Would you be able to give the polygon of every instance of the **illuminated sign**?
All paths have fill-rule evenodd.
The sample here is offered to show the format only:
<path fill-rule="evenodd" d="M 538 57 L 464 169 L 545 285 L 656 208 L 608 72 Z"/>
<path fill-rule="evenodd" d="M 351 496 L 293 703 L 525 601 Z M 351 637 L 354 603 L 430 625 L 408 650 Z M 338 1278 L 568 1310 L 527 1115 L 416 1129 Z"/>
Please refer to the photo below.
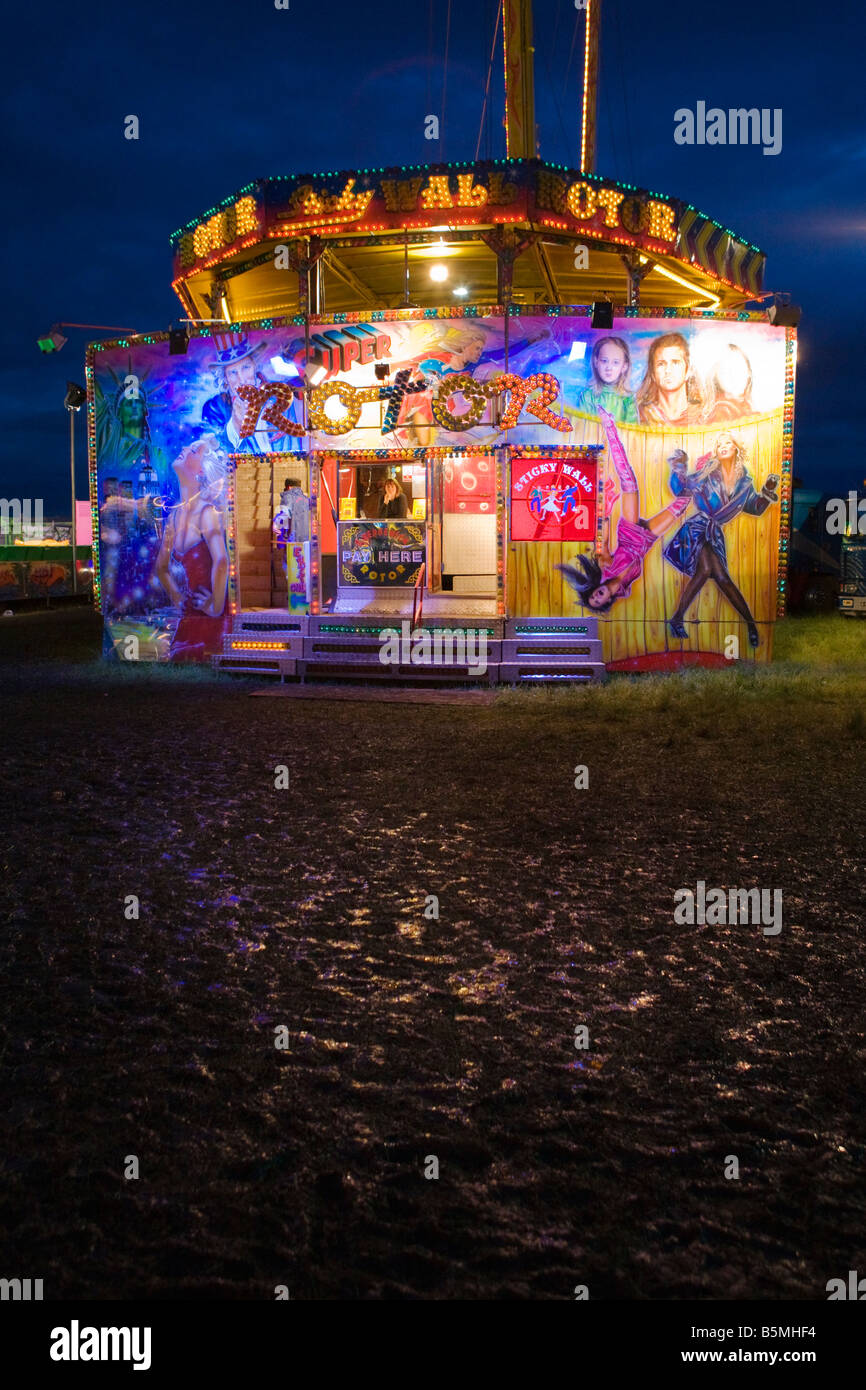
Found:
<path fill-rule="evenodd" d="M 324 367 L 329 376 L 339 371 L 348 372 L 354 363 L 367 365 L 375 361 L 386 361 L 391 355 L 391 340 L 389 335 L 377 332 L 365 325 L 353 325 L 342 332 L 334 331 L 329 335 L 312 335 L 311 340 L 311 360 L 315 365 Z"/>
<path fill-rule="evenodd" d="M 645 236 L 653 240 L 674 244 L 677 236 L 677 212 L 670 202 L 610 185 L 598 185 L 583 179 L 571 180 L 547 170 L 539 170 L 535 201 L 538 209 L 556 212 L 565 222 L 574 221 L 585 229 L 590 225 L 629 233 L 636 237 Z"/>
<path fill-rule="evenodd" d="M 511 373 L 500 373 L 486 382 L 478 382 L 468 373 L 450 374 L 437 385 L 432 400 L 432 414 L 441 428 L 460 433 L 481 423 L 489 400 L 508 394 L 510 399 L 499 426 L 504 431 L 515 426 L 523 408 L 540 422 L 561 433 L 569 433 L 572 427 L 569 421 L 553 413 L 549 408 L 559 395 L 560 383 L 548 373 L 537 373 L 526 379 Z M 380 387 L 354 387 L 343 381 L 333 381 L 310 390 L 310 421 L 313 428 L 334 437 L 349 432 L 357 426 L 364 402 L 389 399 L 389 405 L 380 432 L 390 434 L 396 422 L 396 408 L 404 395 L 421 393 L 428 389 L 427 380 L 409 381 L 409 370 L 398 372 L 393 385 Z M 450 402 L 461 394 L 468 407 L 459 413 L 451 410 Z M 345 414 L 335 417 L 325 407 L 334 398 L 343 408 Z M 292 388 L 282 387 L 283 394 L 292 392 Z M 263 388 L 258 394 L 264 398 L 267 393 Z"/>
<path fill-rule="evenodd" d="M 531 159 L 351 171 L 322 175 L 301 175 L 265 180 L 224 208 L 174 234 L 175 278 L 182 278 L 257 242 L 290 240 L 315 235 L 433 228 L 443 223 L 455 228 L 502 223 L 536 224 L 676 256 L 747 290 L 761 290 L 764 254 L 681 201 Z"/>
<path fill-rule="evenodd" d="M 251 196 L 244 196 L 224 209 L 199 222 L 194 229 L 185 233 L 180 239 L 177 252 L 182 267 L 187 268 L 210 257 L 212 253 L 231 245 L 257 230 L 260 226 L 256 199 Z"/>
<path fill-rule="evenodd" d="M 408 521 L 339 523 L 338 547 L 340 563 L 340 586 L 406 587 L 414 585 L 425 558 L 426 530 L 424 525 Z"/>
<path fill-rule="evenodd" d="M 596 464 L 594 460 L 566 458 L 534 458 L 522 457 L 512 462 L 511 507 L 511 539 L 523 541 L 587 542 L 595 539 L 596 523 Z"/>

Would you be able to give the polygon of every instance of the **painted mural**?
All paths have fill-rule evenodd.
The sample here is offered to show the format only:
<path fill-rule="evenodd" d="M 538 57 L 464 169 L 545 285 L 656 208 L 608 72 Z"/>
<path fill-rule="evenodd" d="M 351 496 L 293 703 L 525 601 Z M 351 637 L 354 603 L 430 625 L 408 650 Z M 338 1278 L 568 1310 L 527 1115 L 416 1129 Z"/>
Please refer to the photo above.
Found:
<path fill-rule="evenodd" d="M 186 354 L 171 356 L 167 339 L 107 346 L 91 352 L 94 508 L 98 515 L 101 599 L 110 649 L 134 632 L 154 659 L 202 660 L 219 650 L 229 622 L 227 502 L 233 455 L 293 452 L 521 446 L 510 465 L 506 571 L 507 611 L 510 616 L 566 616 L 596 610 L 610 665 L 626 669 L 678 652 L 723 659 L 731 636 L 755 659 L 768 659 L 776 610 L 780 504 L 789 481 L 782 468 L 786 391 L 792 391 L 792 354 L 785 330 L 756 319 L 618 317 L 610 330 L 592 330 L 585 314 L 470 312 L 447 317 L 375 315 L 370 322 L 310 322 L 309 352 L 302 325 L 228 330 L 190 338 Z M 548 469 L 533 492 L 513 491 L 533 449 L 567 451 L 597 445 L 599 526 L 579 508 L 590 505 L 563 467 Z"/>

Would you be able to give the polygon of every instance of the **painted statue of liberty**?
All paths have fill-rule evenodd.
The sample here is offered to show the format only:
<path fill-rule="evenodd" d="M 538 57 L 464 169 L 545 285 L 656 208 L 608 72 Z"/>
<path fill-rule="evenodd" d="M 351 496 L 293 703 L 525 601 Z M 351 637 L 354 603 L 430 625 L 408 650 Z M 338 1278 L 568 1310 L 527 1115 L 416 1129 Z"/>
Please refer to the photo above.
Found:
<path fill-rule="evenodd" d="M 556 566 L 577 594 L 580 604 L 598 611 L 607 611 L 616 601 L 628 597 L 635 581 L 641 576 L 645 558 L 657 539 L 683 515 L 691 503 L 690 495 L 683 495 L 649 519 L 641 519 L 638 483 L 619 436 L 613 415 L 603 407 L 597 406 L 607 436 L 610 456 L 621 486 L 621 515 L 618 522 L 615 548 L 611 551 L 609 542 L 610 516 L 618 496 L 610 478 L 605 490 L 604 515 L 601 550 L 598 558 L 580 555 L 575 565 L 565 564 Z"/>

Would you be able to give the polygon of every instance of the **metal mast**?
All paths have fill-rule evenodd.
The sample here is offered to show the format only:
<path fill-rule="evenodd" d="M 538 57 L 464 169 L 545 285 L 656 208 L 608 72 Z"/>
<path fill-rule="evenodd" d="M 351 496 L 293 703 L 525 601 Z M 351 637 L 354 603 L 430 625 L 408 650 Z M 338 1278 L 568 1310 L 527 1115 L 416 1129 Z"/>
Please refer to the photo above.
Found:
<path fill-rule="evenodd" d="M 580 168 L 582 172 L 591 173 L 595 171 L 597 149 L 596 142 L 598 92 L 599 40 L 601 9 L 601 0 L 585 0 L 585 30 L 583 96 Z"/>
<path fill-rule="evenodd" d="M 508 158 L 535 159 L 537 155 L 534 96 L 534 49 L 532 39 L 532 15 L 531 0 L 503 0 L 503 30 L 506 98 L 506 153 Z"/>

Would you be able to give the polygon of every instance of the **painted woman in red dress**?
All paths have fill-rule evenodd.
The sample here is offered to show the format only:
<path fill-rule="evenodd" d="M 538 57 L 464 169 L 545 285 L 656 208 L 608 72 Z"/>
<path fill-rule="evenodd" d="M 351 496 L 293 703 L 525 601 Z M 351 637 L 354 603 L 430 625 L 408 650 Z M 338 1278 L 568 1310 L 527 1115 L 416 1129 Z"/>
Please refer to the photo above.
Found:
<path fill-rule="evenodd" d="M 181 451 L 173 465 L 180 487 L 181 501 L 172 511 L 164 532 L 155 572 L 174 605 L 182 611 L 171 645 L 168 659 L 174 662 L 200 661 L 219 652 L 230 622 L 227 604 L 228 562 L 223 513 L 218 505 L 226 472 L 225 457 L 219 452 L 215 435 L 206 435 Z M 181 582 L 178 569 L 184 571 Z"/>

